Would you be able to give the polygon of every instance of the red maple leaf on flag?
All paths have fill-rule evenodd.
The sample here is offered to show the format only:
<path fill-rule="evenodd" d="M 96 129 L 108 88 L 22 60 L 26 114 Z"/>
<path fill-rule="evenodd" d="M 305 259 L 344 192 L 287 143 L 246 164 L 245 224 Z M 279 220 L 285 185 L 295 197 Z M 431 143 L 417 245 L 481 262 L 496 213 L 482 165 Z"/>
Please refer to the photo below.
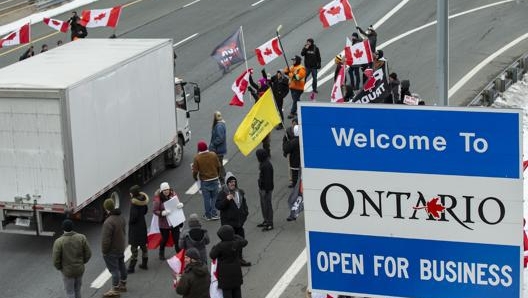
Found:
<path fill-rule="evenodd" d="M 354 57 L 359 59 L 360 58 L 363 56 L 363 51 L 362 51 L 358 49 L 356 49 L 356 51 L 354 53 Z"/>
<path fill-rule="evenodd" d="M 443 213 L 445 209 L 443 205 L 438 203 L 439 198 L 437 197 L 434 198 L 427 202 L 426 206 L 420 207 L 414 207 L 412 208 L 416 210 L 421 209 L 425 209 L 427 213 L 431 216 L 436 219 L 440 219 L 440 213 Z"/>
<path fill-rule="evenodd" d="M 52 20 L 52 24 L 57 26 L 61 24 L 62 23 L 56 20 Z"/>
<path fill-rule="evenodd" d="M 265 48 L 267 49 L 263 52 L 264 53 L 262 54 L 267 56 L 272 54 L 273 52 L 270 48 Z"/>
<path fill-rule="evenodd" d="M 98 21 L 103 19 L 106 15 L 107 14 L 103 12 L 103 13 L 100 14 L 94 18 L 94 21 Z"/>
<path fill-rule="evenodd" d="M 331 15 L 336 15 L 340 14 L 341 8 L 340 6 L 334 6 L 327 10 L 327 13 Z"/>

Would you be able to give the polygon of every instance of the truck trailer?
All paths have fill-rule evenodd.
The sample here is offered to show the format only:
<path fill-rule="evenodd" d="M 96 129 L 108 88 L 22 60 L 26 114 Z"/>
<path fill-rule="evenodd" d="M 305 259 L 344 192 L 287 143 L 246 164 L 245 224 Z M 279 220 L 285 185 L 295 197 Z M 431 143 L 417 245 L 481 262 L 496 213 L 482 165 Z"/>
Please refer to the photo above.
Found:
<path fill-rule="evenodd" d="M 200 92 L 198 86 L 174 77 L 172 40 L 168 39 L 81 39 L 0 69 L 0 232 L 50 236 L 55 233 L 45 227 L 43 217 L 48 214 L 65 213 L 76 219 L 101 222 L 105 217 L 101 201 L 111 196 L 119 204 L 119 186 L 126 180 L 144 183 L 166 167 L 176 167 L 181 163 L 183 147 L 191 138 L 186 99 L 193 97 L 199 108 Z"/>

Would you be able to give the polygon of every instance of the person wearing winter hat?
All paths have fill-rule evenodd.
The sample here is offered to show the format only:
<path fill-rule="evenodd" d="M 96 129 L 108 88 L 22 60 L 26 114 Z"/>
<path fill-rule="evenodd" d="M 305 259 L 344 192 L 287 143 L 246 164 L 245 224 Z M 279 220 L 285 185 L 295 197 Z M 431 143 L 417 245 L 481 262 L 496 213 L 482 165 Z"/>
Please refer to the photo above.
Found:
<path fill-rule="evenodd" d="M 288 83 L 288 78 L 283 74 L 281 70 L 278 70 L 275 75 L 271 77 L 270 83 L 271 87 L 274 97 L 275 102 L 281 118 L 281 123 L 275 128 L 278 130 L 284 129 L 283 122 L 284 121 L 283 108 L 284 99 L 287 95 L 289 91 Z"/>
<path fill-rule="evenodd" d="M 334 78 L 334 83 L 340 71 L 343 66 L 343 60 L 341 55 L 339 54 L 335 56 L 334 61 L 335 65 Z"/>
<path fill-rule="evenodd" d="M 218 213 L 214 205 L 214 200 L 215 200 L 220 187 L 219 183 L 220 161 L 216 153 L 208 150 L 204 140 L 198 141 L 198 152 L 195 156 L 192 166 L 192 175 L 196 182 L 200 178 L 200 189 L 202 193 L 204 204 L 204 208 L 205 212 L 204 217 L 207 220 L 219 220 Z"/>
<path fill-rule="evenodd" d="M 54 266 L 58 270 L 62 272 L 64 287 L 66 293 L 66 297 L 81 297 L 80 293 L 82 281 L 82 277 L 85 270 L 85 265 L 91 257 L 91 249 L 84 234 L 77 233 L 73 231 L 73 222 L 69 219 L 65 219 L 62 224 L 63 231 L 64 231 L 63 235 L 54 241 L 52 253 Z"/>
<path fill-rule="evenodd" d="M 259 163 L 259 175 L 258 182 L 260 201 L 262 215 L 263 219 L 262 223 L 257 225 L 257 227 L 262 227 L 262 231 L 269 231 L 273 229 L 273 217 L 272 198 L 272 194 L 274 187 L 274 178 L 273 167 L 270 161 L 266 151 L 262 149 L 258 149 L 256 152 L 257 159 Z"/>
<path fill-rule="evenodd" d="M 293 136 L 289 138 L 283 139 L 283 154 L 289 157 L 289 161 L 291 178 L 291 182 L 289 187 L 293 187 L 297 182 L 299 177 L 300 165 L 300 155 L 299 132 L 299 125 L 297 124 L 293 126 Z"/>
<path fill-rule="evenodd" d="M 167 244 L 169 239 L 169 235 L 173 234 L 172 235 L 172 239 L 174 239 L 174 246 L 176 253 L 180 251 L 177 239 L 179 239 L 180 233 L 180 228 L 183 227 L 183 223 L 178 225 L 174 226 L 167 220 L 167 216 L 171 213 L 171 210 L 166 209 L 164 203 L 169 200 L 174 199 L 178 201 L 176 208 L 181 209 L 185 206 L 179 200 L 177 195 L 171 188 L 168 182 L 164 182 L 160 184 L 160 188 L 154 198 L 153 213 L 158 216 L 158 222 L 159 228 L 162 238 L 159 249 L 159 260 L 165 260 L 165 248 Z"/>
<path fill-rule="evenodd" d="M 308 38 L 302 50 L 300 55 L 304 57 L 304 63 L 306 70 L 306 78 L 307 80 L 311 73 L 312 77 L 312 89 L 313 91 L 311 97 L 312 101 L 315 97 L 315 94 L 318 93 L 317 88 L 317 75 L 318 71 L 321 67 L 321 58 L 319 48 L 315 44 L 313 38 Z"/>
<path fill-rule="evenodd" d="M 227 152 L 227 142 L 226 133 L 227 135 L 226 125 L 225 121 L 219 111 L 215 111 L 214 114 L 211 135 L 211 139 L 209 145 L 209 151 L 215 152 L 220 163 L 219 175 L 220 181 L 223 181 L 225 174 L 225 170 L 223 164 L 223 159 Z"/>
<path fill-rule="evenodd" d="M 129 264 L 128 273 L 134 273 L 136 264 L 138 259 L 138 248 L 140 248 L 142 252 L 142 262 L 139 266 L 139 268 L 146 270 L 148 261 L 147 238 L 147 227 L 145 217 L 148 211 L 149 196 L 145 193 L 141 191 L 139 185 L 134 185 L 129 189 L 131 201 L 129 216 L 129 220 L 128 241 L 131 246 L 132 255 Z"/>
<path fill-rule="evenodd" d="M 241 286 L 243 283 L 243 279 L 239 256 L 239 251 L 248 244 L 247 240 L 235 234 L 233 227 L 229 225 L 222 225 L 216 233 L 221 241 L 213 246 L 209 254 L 210 258 L 217 260 L 217 266 L 218 288 L 222 290 L 223 294 L 223 297 L 241 298 Z M 266 154 L 264 149 L 257 149 L 260 150 Z"/>
<path fill-rule="evenodd" d="M 293 59 L 293 65 L 288 68 L 284 68 L 284 72 L 289 78 L 289 87 L 293 103 L 289 114 L 288 119 L 296 117 L 297 113 L 297 103 L 300 101 L 302 93 L 304 92 L 305 81 L 306 75 L 306 69 L 301 63 L 301 57 L 296 55 Z"/>
<path fill-rule="evenodd" d="M 207 229 L 202 228 L 199 218 L 197 214 L 192 213 L 187 220 L 188 229 L 184 230 L 181 234 L 179 241 L 179 245 L 181 249 L 185 249 L 187 251 L 192 248 L 198 250 L 200 257 L 201 261 L 205 264 L 207 264 L 207 258 L 206 245 L 210 244 L 210 240 Z"/>
<path fill-rule="evenodd" d="M 226 172 L 226 182 L 219 193 L 216 199 L 216 207 L 220 212 L 220 217 L 221 225 L 229 225 L 233 227 L 235 234 L 239 235 L 240 237 L 245 238 L 245 232 L 243 226 L 247 219 L 249 212 L 244 190 L 240 189 L 236 177 L 230 172 Z M 242 249 L 239 253 L 241 266 L 251 266 L 251 263 L 245 260 L 242 254 Z"/>
<path fill-rule="evenodd" d="M 115 208 L 115 203 L 113 198 L 107 198 L 103 204 L 104 208 L 109 216 L 106 219 L 103 224 L 102 231 L 102 238 L 101 243 L 103 258 L 105 262 L 106 266 L 112 277 L 112 286 L 110 290 L 102 295 L 104 297 L 120 297 L 120 292 L 126 292 L 127 270 L 124 261 L 124 253 L 126 246 L 126 224 L 125 219 L 121 216 L 121 212 L 119 208 Z"/>
<path fill-rule="evenodd" d="M 186 250 L 184 259 L 185 265 L 184 271 L 182 275 L 177 277 L 178 283 L 177 281 L 176 292 L 186 298 L 209 298 L 210 278 L 211 278 L 206 264 L 202 263 L 198 250 L 194 248 L 190 248 Z"/>

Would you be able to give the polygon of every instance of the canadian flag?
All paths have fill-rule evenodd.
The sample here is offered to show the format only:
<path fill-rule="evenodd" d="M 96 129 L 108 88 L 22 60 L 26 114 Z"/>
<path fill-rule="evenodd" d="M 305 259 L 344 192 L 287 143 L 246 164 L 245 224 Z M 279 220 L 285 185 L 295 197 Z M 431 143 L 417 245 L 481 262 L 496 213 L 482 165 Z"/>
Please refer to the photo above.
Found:
<path fill-rule="evenodd" d="M 161 242 L 162 238 L 159 228 L 159 219 L 158 217 L 155 213 L 152 217 L 151 223 L 147 236 L 147 248 L 151 250 L 153 250 L 159 247 Z M 174 246 L 174 242 L 172 238 L 172 233 L 169 233 L 169 238 L 165 246 L 168 247 Z"/>
<path fill-rule="evenodd" d="M 211 265 L 211 275 L 210 294 L 210 298 L 223 298 L 223 294 L 222 290 L 218 288 L 218 278 L 217 263 L 217 259 L 213 259 Z"/>
<path fill-rule="evenodd" d="M 69 26 L 68 22 L 49 18 L 44 18 L 43 21 L 46 24 L 50 27 L 58 31 L 66 33 L 68 30 Z"/>
<path fill-rule="evenodd" d="M 359 65 L 371 63 L 373 60 L 372 54 L 369 41 L 365 40 L 357 43 L 353 45 L 351 41 L 347 36 L 346 41 L 346 45 L 344 50 L 345 54 L 345 61 L 348 66 L 355 65 Z"/>
<path fill-rule="evenodd" d="M 319 18 L 322 23 L 324 28 L 326 28 L 343 21 L 349 20 L 354 18 L 351 6 L 348 0 L 334 0 L 321 8 L 319 12 Z"/>
<path fill-rule="evenodd" d="M 259 47 L 255 49 L 255 53 L 256 53 L 258 61 L 261 65 L 264 65 L 270 62 L 276 58 L 282 55 L 282 52 L 280 48 L 279 38 L 275 37 Z"/>
<path fill-rule="evenodd" d="M 244 101 L 243 97 L 246 91 L 249 84 L 249 76 L 253 73 L 253 69 L 249 68 L 236 79 L 231 88 L 235 94 L 229 104 L 232 105 L 238 106 L 242 106 L 244 105 Z"/>
<path fill-rule="evenodd" d="M 83 25 L 88 28 L 101 27 L 105 26 L 115 28 L 117 25 L 122 8 L 122 6 L 116 6 L 112 8 L 88 10 L 82 11 L 82 17 Z"/>
<path fill-rule="evenodd" d="M 29 43 L 30 41 L 30 24 L 28 23 L 21 27 L 17 30 L 10 33 L 6 36 L 1 39 L 0 40 L 0 48 L 2 48 L 6 46 L 11 46 L 21 44 Z"/>
<path fill-rule="evenodd" d="M 344 97 L 341 86 L 342 87 L 345 81 L 345 65 L 342 65 L 342 66 L 339 71 L 333 86 L 332 88 L 331 97 L 331 102 L 336 102 L 340 103 L 344 102 Z"/>
<path fill-rule="evenodd" d="M 182 274 L 185 267 L 185 261 L 184 263 L 185 253 L 185 249 L 181 249 L 179 252 L 172 257 L 166 260 L 169 266 L 175 274 Z"/>

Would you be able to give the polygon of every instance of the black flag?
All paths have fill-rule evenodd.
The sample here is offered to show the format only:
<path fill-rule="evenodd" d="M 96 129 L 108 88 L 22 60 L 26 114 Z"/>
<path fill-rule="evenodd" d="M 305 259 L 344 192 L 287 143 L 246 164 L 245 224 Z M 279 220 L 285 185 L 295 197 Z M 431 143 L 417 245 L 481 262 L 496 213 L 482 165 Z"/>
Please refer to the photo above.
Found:
<path fill-rule="evenodd" d="M 385 99 L 390 95 L 389 88 L 386 75 L 384 71 L 384 67 L 380 67 L 370 75 L 368 73 L 368 69 L 364 71 L 367 78 L 362 90 L 353 97 L 352 102 L 357 103 L 383 103 Z"/>
<path fill-rule="evenodd" d="M 242 36 L 241 27 L 236 32 L 229 37 L 214 49 L 211 55 L 222 69 L 226 72 L 231 66 L 239 62 L 245 61 L 244 56 L 245 58 L 244 51 L 241 45 L 241 40 Z"/>

